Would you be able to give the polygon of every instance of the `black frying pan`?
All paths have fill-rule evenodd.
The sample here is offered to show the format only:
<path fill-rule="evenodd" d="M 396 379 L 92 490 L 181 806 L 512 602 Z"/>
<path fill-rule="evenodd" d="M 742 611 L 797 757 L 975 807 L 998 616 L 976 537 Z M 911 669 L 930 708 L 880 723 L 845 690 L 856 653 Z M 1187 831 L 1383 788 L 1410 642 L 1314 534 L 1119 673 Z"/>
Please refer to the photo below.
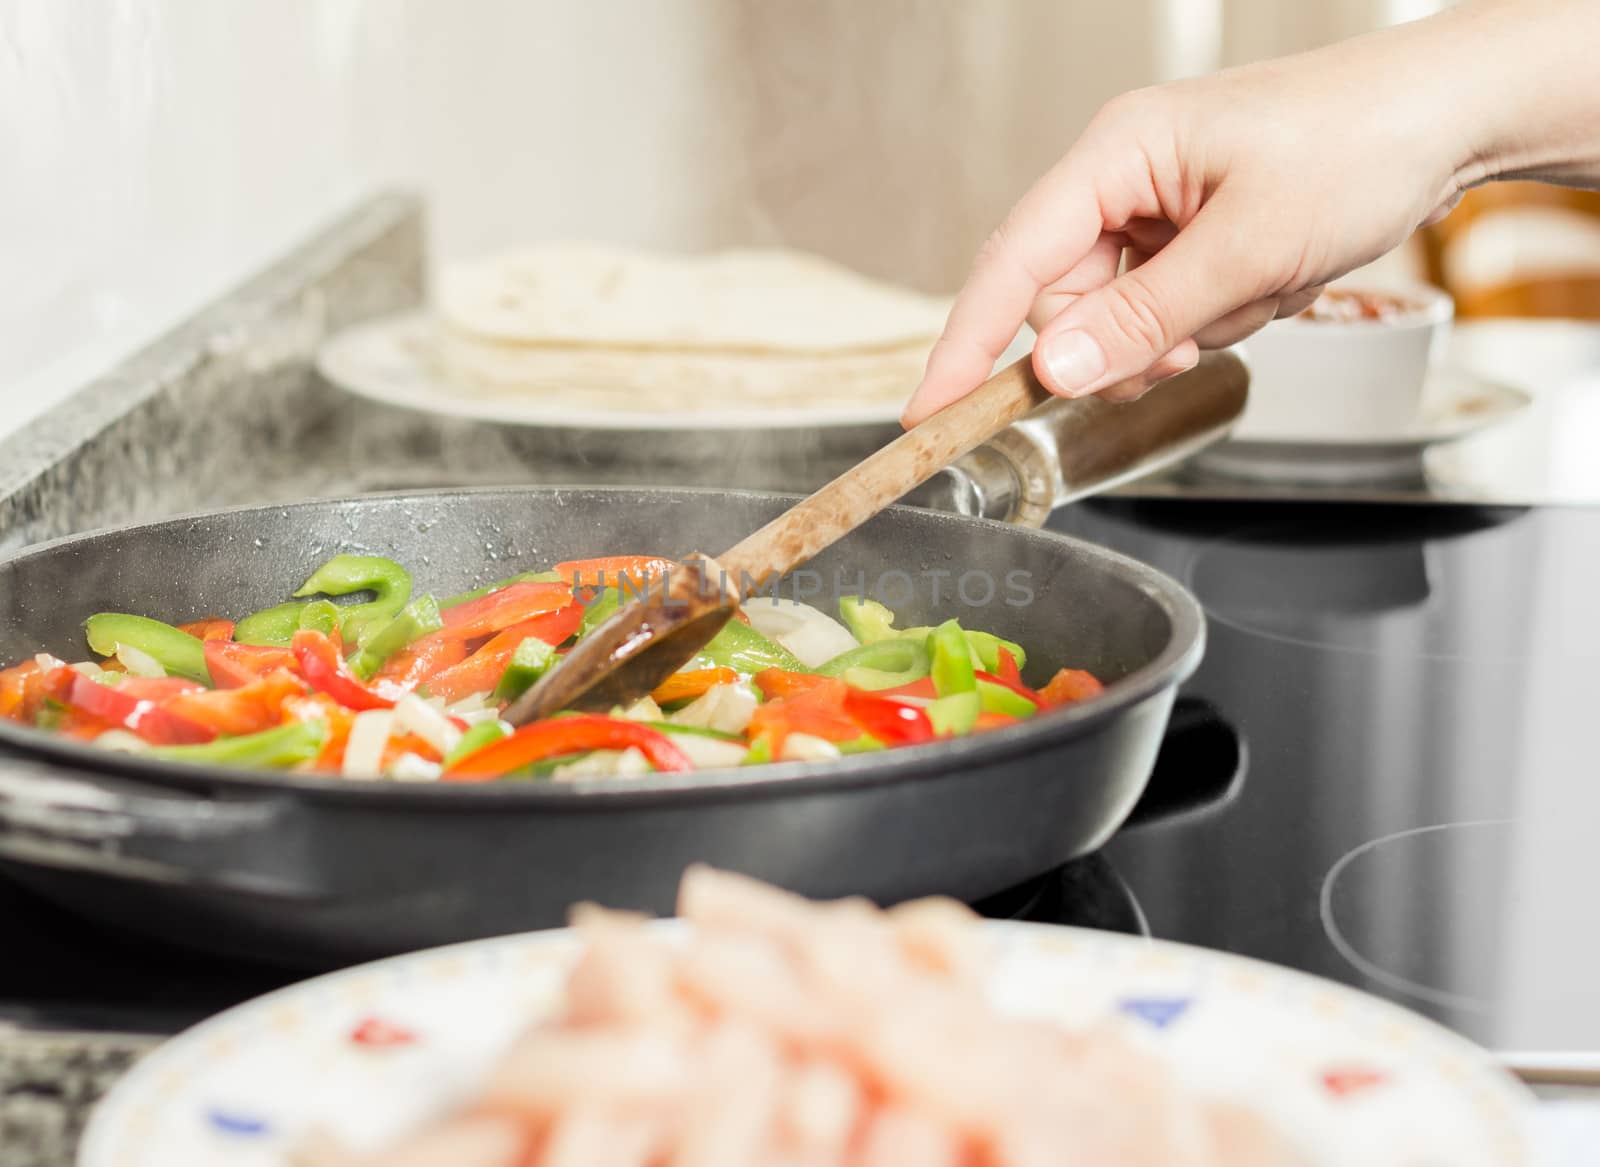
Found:
<path fill-rule="evenodd" d="M 516 783 L 471 786 L 375 783 L 183 767 L 102 751 L 0 722 L 0 856 L 12 874 L 66 905 L 128 928 L 212 950 L 316 964 L 561 923 L 575 899 L 669 912 L 681 870 L 695 860 L 747 872 L 815 897 L 862 893 L 884 902 L 937 892 L 977 901 L 1099 846 L 1129 817 L 1150 777 L 1179 685 L 1203 654 L 1203 617 L 1194 599 L 1170 578 L 1125 557 L 1059 535 L 909 508 L 890 509 L 810 564 L 831 591 L 834 575 L 902 590 L 902 572 L 913 594 L 894 605 L 907 625 L 953 616 L 1026 645 L 1035 684 L 1059 664 L 1088 668 L 1110 683 L 1104 696 L 1018 726 L 952 741 L 813 764 L 567 785 Z M 229 511 L 56 541 L 0 562 L 0 664 L 43 650 L 82 660 L 81 618 L 98 610 L 126 610 L 179 622 L 210 614 L 237 615 L 281 601 L 321 562 L 339 550 L 390 555 L 414 569 L 419 588 L 445 595 L 536 564 L 623 551 L 672 555 L 731 544 L 793 503 L 780 496 L 688 490 L 541 489 L 449 492 Z M 973 576 L 963 598 L 951 594 L 965 572 L 987 573 L 998 584 L 986 601 Z"/>

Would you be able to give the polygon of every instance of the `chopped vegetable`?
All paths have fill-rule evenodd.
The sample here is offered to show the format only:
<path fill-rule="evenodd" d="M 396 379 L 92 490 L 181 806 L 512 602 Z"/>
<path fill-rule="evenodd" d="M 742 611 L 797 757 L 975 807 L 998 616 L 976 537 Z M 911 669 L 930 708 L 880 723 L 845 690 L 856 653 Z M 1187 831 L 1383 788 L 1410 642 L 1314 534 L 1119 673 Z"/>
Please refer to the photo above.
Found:
<path fill-rule="evenodd" d="M 497 719 L 477 723 L 464 732 L 454 749 L 446 754 L 444 762 L 447 767 L 485 747 L 501 740 L 509 735 L 510 729 Z"/>
<path fill-rule="evenodd" d="M 438 606 L 433 597 L 425 595 L 410 603 L 380 629 L 373 633 L 349 661 L 350 669 L 359 679 L 370 679 L 386 661 L 420 638 L 443 629 L 443 623 Z"/>
<path fill-rule="evenodd" d="M 895 616 L 884 604 L 862 597 L 845 597 L 840 600 L 840 611 L 844 624 L 861 644 L 869 644 L 899 635 L 893 628 Z"/>
<path fill-rule="evenodd" d="M 747 676 L 772 668 L 796 672 L 808 671 L 805 665 L 788 650 L 770 640 L 752 626 L 730 620 L 686 668 L 699 669 L 718 667 L 728 668 Z"/>
<path fill-rule="evenodd" d="M 741 678 L 734 669 L 726 667 L 714 667 L 680 671 L 667 679 L 652 692 L 651 698 L 661 706 L 692 700 L 701 696 L 717 685 L 737 683 Z"/>
<path fill-rule="evenodd" d="M 232 640 L 235 626 L 233 621 L 218 617 L 208 617 L 178 626 L 179 630 L 206 642 L 211 641 L 227 641 Z"/>
<path fill-rule="evenodd" d="M 125 645 L 154 659 L 167 674 L 205 683 L 210 681 L 205 662 L 203 641 L 166 623 L 140 616 L 115 613 L 102 613 L 90 617 L 85 623 L 85 631 L 90 647 L 102 656 L 115 656 L 120 646 Z"/>
<path fill-rule="evenodd" d="M 284 768 L 310 760 L 319 754 L 327 728 L 316 721 L 296 721 L 275 728 L 246 736 L 223 738 L 204 744 L 163 747 L 151 750 L 149 756 L 193 763 L 260 768 Z"/>
<path fill-rule="evenodd" d="M 217 614 L 177 627 L 131 614 L 99 613 L 84 624 L 94 658 L 71 664 L 45 652 L 0 673 L 0 717 L 63 736 L 160 756 L 400 781 L 566 780 L 785 761 L 812 762 L 1015 724 L 1102 690 L 1088 673 L 1064 668 L 1039 692 L 1023 682 L 1021 646 L 950 620 L 935 627 L 896 629 L 896 613 L 870 599 L 844 599 L 838 619 L 790 600 L 758 596 L 725 625 L 698 656 L 647 696 L 608 715 L 562 713 L 513 731 L 501 719 L 506 708 L 555 667 L 568 648 L 674 563 L 649 555 L 567 560 L 551 571 L 529 571 L 439 602 L 424 593 L 413 598 L 411 575 L 391 559 L 347 553 L 318 567 L 291 600 L 233 622 Z"/>
<path fill-rule="evenodd" d="M 608 588 L 626 591 L 630 599 L 638 597 L 650 580 L 665 575 L 679 565 L 667 559 L 649 556 L 614 556 L 607 557 L 567 561 L 557 564 L 554 570 L 558 578 L 576 587 Z"/>
<path fill-rule="evenodd" d="M 1103 691 L 1103 685 L 1091 674 L 1082 670 L 1064 668 L 1058 671 L 1052 679 L 1038 692 L 1045 708 L 1054 707 L 1094 697 Z"/>
<path fill-rule="evenodd" d="M 844 677 L 853 686 L 868 689 L 886 689 L 910 684 L 930 675 L 931 657 L 926 645 L 915 640 L 894 638 L 863 644 L 824 663 L 817 671 L 828 676 Z"/>
<path fill-rule="evenodd" d="M 553 646 L 535 635 L 524 636 L 515 648 L 494 689 L 494 699 L 508 703 L 520 697 L 551 669 L 559 659 Z"/>
<path fill-rule="evenodd" d="M 537 572 L 525 572 L 448 598 L 439 602 L 440 610 L 453 608 L 491 593 L 521 582 L 558 583 L 564 579 L 557 571 L 539 571 Z"/>
<path fill-rule="evenodd" d="M 549 719 L 524 726 L 510 736 L 455 762 L 443 772 L 443 781 L 487 781 L 508 772 L 552 757 L 593 750 L 638 748 L 657 771 L 684 771 L 693 768 L 686 755 L 663 734 L 638 722 L 590 714 L 579 714 Z"/>
<path fill-rule="evenodd" d="M 304 602 L 289 602 L 256 612 L 238 621 L 233 638 L 240 643 L 257 646 L 287 647 L 301 627 L 302 616 L 310 606 Z M 329 628 L 321 631 L 326 635 L 332 632 L 332 620 Z"/>
<path fill-rule="evenodd" d="M 295 668 L 297 663 L 294 653 L 289 648 L 235 643 L 227 641 L 213 640 L 204 642 L 204 658 L 213 683 L 219 688 L 237 688 L 247 685 L 262 676 L 281 668 Z"/>
<path fill-rule="evenodd" d="M 295 633 L 292 648 L 305 679 L 313 689 L 326 694 L 347 708 L 360 711 L 392 708 L 394 701 L 368 688 L 349 672 L 330 639 L 318 632 L 306 630 Z"/>
<path fill-rule="evenodd" d="M 294 594 L 297 598 L 321 595 L 342 596 L 371 591 L 375 596 L 372 601 L 342 607 L 340 617 L 340 631 L 345 642 L 359 643 L 401 611 L 411 598 L 412 577 L 406 569 L 391 559 L 375 556 L 337 555 L 319 568 Z"/>
<path fill-rule="evenodd" d="M 444 629 L 451 635 L 468 640 L 494 634 L 540 615 L 564 609 L 574 604 L 571 590 L 565 584 L 524 581 L 453 607 L 443 614 Z"/>

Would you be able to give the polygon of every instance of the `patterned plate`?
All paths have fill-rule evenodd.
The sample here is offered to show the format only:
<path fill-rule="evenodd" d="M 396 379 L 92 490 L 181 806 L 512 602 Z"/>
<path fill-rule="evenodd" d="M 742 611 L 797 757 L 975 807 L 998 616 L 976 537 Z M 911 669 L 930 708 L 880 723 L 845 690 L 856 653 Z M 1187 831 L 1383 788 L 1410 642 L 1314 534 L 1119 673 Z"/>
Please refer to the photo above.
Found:
<path fill-rule="evenodd" d="M 994 923 L 1002 951 L 991 989 L 1003 1008 L 1075 1027 L 1111 1016 L 1136 1041 L 1148 1043 L 1196 1085 L 1244 1099 L 1270 1116 L 1317 1167 L 1513 1167 L 1532 1162 L 1525 1127 L 1531 1096 L 1475 1046 L 1397 1007 L 1306 975 L 1223 954 L 1138 938 L 1042 925 Z M 356 1146 L 374 1146 L 470 1096 L 474 1082 L 521 1026 L 555 1007 L 578 944 L 569 933 L 555 931 L 447 947 L 332 974 L 237 1007 L 177 1037 L 139 1064 L 97 1109 L 81 1147 L 79 1167 L 284 1167 L 288 1149 L 312 1126 L 328 1127 Z"/>

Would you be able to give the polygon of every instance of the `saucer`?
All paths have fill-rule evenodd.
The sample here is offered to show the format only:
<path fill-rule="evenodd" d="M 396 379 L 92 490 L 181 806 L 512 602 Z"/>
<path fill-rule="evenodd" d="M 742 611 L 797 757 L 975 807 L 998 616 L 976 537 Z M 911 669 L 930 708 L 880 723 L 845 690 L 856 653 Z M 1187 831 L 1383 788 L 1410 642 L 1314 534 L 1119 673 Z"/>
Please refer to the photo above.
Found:
<path fill-rule="evenodd" d="M 1423 477 L 1423 457 L 1429 447 L 1457 441 L 1523 412 L 1533 401 L 1528 392 L 1455 367 L 1437 367 L 1429 373 L 1421 408 L 1412 423 L 1394 434 L 1371 436 L 1284 436 L 1249 434 L 1223 441 L 1198 454 L 1189 464 L 1193 471 L 1227 478 L 1312 484 L 1407 481 Z"/>

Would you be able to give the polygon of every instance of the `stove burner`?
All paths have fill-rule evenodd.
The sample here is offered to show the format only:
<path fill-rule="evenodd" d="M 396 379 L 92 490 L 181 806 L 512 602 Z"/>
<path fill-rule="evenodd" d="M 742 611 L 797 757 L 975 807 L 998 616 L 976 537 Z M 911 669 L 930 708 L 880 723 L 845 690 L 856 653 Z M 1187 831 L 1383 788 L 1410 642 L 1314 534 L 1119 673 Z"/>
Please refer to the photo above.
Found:
<path fill-rule="evenodd" d="M 1374 527 L 1370 518 L 1329 517 L 1314 523 L 1276 522 L 1233 532 L 1198 549 L 1188 565 L 1188 582 L 1213 620 L 1242 632 L 1292 644 L 1351 652 L 1426 659 L 1526 660 L 1537 640 L 1530 629 L 1531 613 L 1538 611 L 1557 627 L 1585 627 L 1591 601 L 1584 587 L 1561 586 L 1559 578 L 1529 570 L 1529 563 L 1552 554 L 1536 524 L 1515 519 L 1488 526 L 1441 525 L 1437 520 L 1418 521 L 1419 530 L 1397 532 L 1389 525 Z M 1566 546 L 1553 550 L 1566 564 L 1558 575 L 1591 578 L 1600 573 L 1600 551 Z M 1597 654 L 1595 638 L 1572 637 L 1539 651 L 1586 658 Z M 1497 619 L 1481 619 L 1485 594 L 1492 596 Z"/>
<path fill-rule="evenodd" d="M 1097 853 L 1073 861 L 1050 872 L 973 905 L 974 909 L 987 918 L 1067 925 L 1146 936 L 1150 929 L 1136 898 L 1107 859 Z"/>
<path fill-rule="evenodd" d="M 1320 896 L 1321 921 L 1328 939 L 1349 964 L 1376 985 L 1447 1010 L 1477 1014 L 1489 1011 L 1500 938 L 1496 916 L 1510 849 L 1509 820 L 1488 820 L 1421 827 L 1372 840 L 1345 854 L 1325 875 Z"/>

